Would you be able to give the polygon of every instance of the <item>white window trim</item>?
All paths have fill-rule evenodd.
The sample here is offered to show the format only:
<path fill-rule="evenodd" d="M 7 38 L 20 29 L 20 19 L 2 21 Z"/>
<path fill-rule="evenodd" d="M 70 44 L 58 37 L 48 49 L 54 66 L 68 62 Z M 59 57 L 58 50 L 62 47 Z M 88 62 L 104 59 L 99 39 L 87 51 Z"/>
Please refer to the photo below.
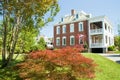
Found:
<path fill-rule="evenodd" d="M 62 28 L 62 33 L 66 33 L 66 29 L 65 31 L 66 25 L 63 25 Z"/>
<path fill-rule="evenodd" d="M 79 32 L 84 31 L 84 29 L 83 25 L 84 27 L 83 22 L 80 22 L 78 27 L 79 27 L 78 31 L 79 29 Z M 82 29 L 81 31 L 81 26 L 80 26 L 82 23 Z"/>
<path fill-rule="evenodd" d="M 70 32 L 74 32 L 74 24 L 70 24 Z M 73 30 L 72 31 L 72 29 L 73 29 Z"/>
<path fill-rule="evenodd" d="M 76 45 L 75 44 L 75 37 L 74 36 L 70 36 L 70 45 Z M 74 43 L 72 44 L 71 42 L 71 38 L 74 38 Z"/>
<path fill-rule="evenodd" d="M 65 46 L 66 46 L 66 37 L 64 37 L 66 36 L 62 37 L 62 45 Z M 65 45 L 64 42 L 64 38 L 65 40 Z"/>
<path fill-rule="evenodd" d="M 60 37 L 57 37 L 56 39 L 56 46 L 60 46 Z M 59 40 L 59 42 L 57 42 L 58 38 Z M 59 44 L 58 45 L 58 43 L 59 43 Z"/>
<path fill-rule="evenodd" d="M 59 30 L 60 26 L 57 26 L 56 30 L 56 34 L 60 34 L 60 30 L 59 32 L 60 28 Z"/>

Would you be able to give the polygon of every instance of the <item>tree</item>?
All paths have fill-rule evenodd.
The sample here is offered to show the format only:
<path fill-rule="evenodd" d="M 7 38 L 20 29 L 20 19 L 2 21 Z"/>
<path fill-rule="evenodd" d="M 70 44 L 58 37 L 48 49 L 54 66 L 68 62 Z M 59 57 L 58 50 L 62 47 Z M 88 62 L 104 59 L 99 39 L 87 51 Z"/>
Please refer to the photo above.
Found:
<path fill-rule="evenodd" d="M 115 36 L 114 39 L 115 46 L 117 47 L 120 52 L 120 36 Z"/>
<path fill-rule="evenodd" d="M 15 49 L 16 52 L 27 53 L 31 51 L 31 47 L 33 47 L 34 46 L 36 42 L 35 37 L 36 37 L 38 33 L 36 29 L 31 29 L 31 31 L 27 31 L 25 28 L 24 31 L 23 29 L 21 33 L 20 33 L 18 41 L 17 42 L 17 46 L 16 44 L 17 48 L 18 49 Z"/>
<path fill-rule="evenodd" d="M 95 76 L 95 69 L 96 65 L 93 60 L 85 57 L 81 54 L 80 53 L 81 49 L 82 51 L 82 47 L 81 47 L 75 46 L 77 47 L 68 47 L 60 49 L 54 50 L 43 50 L 31 52 L 32 53 L 28 54 L 25 60 L 19 64 L 15 66 L 14 70 L 17 71 L 18 71 L 19 77 L 24 80 L 39 80 L 37 79 L 44 80 L 93 80 L 93 79 Z"/>
<path fill-rule="evenodd" d="M 54 16 L 56 15 L 59 10 L 59 8 L 57 0 L 4 0 L 2 4 L 3 8 L 3 18 L 2 35 L 2 41 L 3 39 L 2 48 L 2 64 L 1 68 L 3 68 L 5 67 L 12 61 L 16 46 L 18 39 L 23 30 L 25 30 L 31 33 L 33 33 L 30 31 L 36 29 L 38 33 L 39 31 L 39 29 L 43 26 L 49 22 L 53 20 Z M 7 54 L 9 55 L 6 55 Z"/>
<path fill-rule="evenodd" d="M 43 50 L 45 50 L 46 46 L 46 43 L 43 37 L 42 36 L 38 42 L 38 49 Z"/>

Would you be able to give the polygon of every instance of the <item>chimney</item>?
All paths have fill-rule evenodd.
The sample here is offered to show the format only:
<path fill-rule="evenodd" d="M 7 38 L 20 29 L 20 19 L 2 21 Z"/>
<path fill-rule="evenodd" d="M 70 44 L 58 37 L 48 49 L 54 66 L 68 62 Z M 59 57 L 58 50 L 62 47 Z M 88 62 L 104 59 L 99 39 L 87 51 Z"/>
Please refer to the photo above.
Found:
<path fill-rule="evenodd" d="M 75 10 L 73 8 L 71 11 L 71 15 L 74 15 L 75 14 Z"/>

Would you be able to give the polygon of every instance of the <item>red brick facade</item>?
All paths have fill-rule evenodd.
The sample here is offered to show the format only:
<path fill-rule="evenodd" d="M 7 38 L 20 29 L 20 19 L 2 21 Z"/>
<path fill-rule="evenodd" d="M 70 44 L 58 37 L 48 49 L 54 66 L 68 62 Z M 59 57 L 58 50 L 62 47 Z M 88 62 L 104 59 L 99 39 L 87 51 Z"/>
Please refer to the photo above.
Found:
<path fill-rule="evenodd" d="M 84 35 L 83 38 L 83 44 L 86 42 L 88 45 L 88 21 L 87 20 L 83 21 L 74 22 L 71 24 L 74 24 L 74 32 L 70 32 L 70 24 L 72 23 L 63 24 L 66 25 L 66 33 L 62 33 L 62 29 L 63 25 L 61 24 L 62 25 L 58 25 L 54 26 L 54 47 L 57 48 L 62 48 L 68 46 L 82 45 L 80 44 L 79 43 L 79 39 L 78 35 Z M 70 37 L 72 34 L 75 38 L 75 44 L 74 45 L 70 45 Z M 78 28 L 79 27 L 79 23 L 82 22 L 83 22 L 83 31 L 80 32 Z M 65 36 L 66 38 L 66 46 L 62 46 L 62 37 Z M 56 38 L 59 37 L 60 39 L 60 46 L 57 46 L 56 43 Z M 56 34 L 57 30 L 56 28 L 58 28 L 56 27 L 60 26 L 60 34 Z"/>

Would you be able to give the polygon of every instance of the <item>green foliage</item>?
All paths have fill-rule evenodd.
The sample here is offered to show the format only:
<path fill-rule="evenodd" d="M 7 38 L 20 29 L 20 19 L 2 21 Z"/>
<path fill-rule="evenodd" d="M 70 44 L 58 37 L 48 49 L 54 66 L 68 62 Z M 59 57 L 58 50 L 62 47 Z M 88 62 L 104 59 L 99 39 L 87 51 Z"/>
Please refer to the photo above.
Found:
<path fill-rule="evenodd" d="M 0 53 L 1 55 L 2 47 L 2 40 L 0 36 Z"/>
<path fill-rule="evenodd" d="M 15 65 L 23 61 L 24 59 L 23 60 L 24 56 L 25 55 L 20 55 L 15 61 L 15 62 L 11 64 L 12 65 L 3 69 L 0 69 L 0 80 L 21 80 L 18 75 L 19 74 L 14 68 Z M 1 65 L 1 56 L 3 55 L 0 55 L 0 67 Z M 16 57 L 16 54 L 13 56 Z"/>
<path fill-rule="evenodd" d="M 15 70 L 14 72 L 12 67 L 6 67 L 8 68 L 1 69 L 0 72 L 1 76 L 0 74 L 0 80 L 21 80 L 17 77 L 18 75 L 18 74 Z"/>
<path fill-rule="evenodd" d="M 93 60 L 90 59 L 83 56 L 79 53 L 82 49 L 79 47 L 73 48 L 67 47 L 67 48 L 55 50 L 54 51 L 48 50 L 32 52 L 27 56 L 25 61 L 17 65 L 15 68 L 19 73 L 19 77 L 25 80 L 43 80 L 77 80 L 78 78 L 81 79 L 89 79 L 89 80 L 94 78 L 95 76 L 95 67 L 96 65 Z"/>
<path fill-rule="evenodd" d="M 115 46 L 109 46 L 108 49 L 108 51 L 114 51 L 115 50 Z"/>
<path fill-rule="evenodd" d="M 46 48 L 46 43 L 43 37 L 41 37 L 40 40 L 39 39 L 37 46 L 38 44 L 38 49 L 41 50 L 45 50 Z"/>
<path fill-rule="evenodd" d="M 84 50 L 81 52 L 88 52 L 88 46 L 87 42 L 84 42 L 84 46 L 83 44 Z"/>
<path fill-rule="evenodd" d="M 120 36 L 115 36 L 114 39 L 114 43 L 116 48 L 120 51 Z"/>
<path fill-rule="evenodd" d="M 59 12 L 59 8 L 58 1 L 56 0 L 3 0 L 3 4 L 2 5 L 4 13 L 3 16 L 4 17 L 2 29 L 3 29 L 1 33 L 3 34 L 2 36 L 3 44 L 2 49 L 3 47 L 2 54 L 2 59 L 3 63 L 2 67 L 3 67 L 7 66 L 12 60 L 14 52 L 15 53 L 30 52 L 31 50 L 31 48 L 34 49 L 36 48 L 33 48 L 36 45 L 32 45 L 35 43 L 34 40 L 34 33 L 37 36 L 40 29 L 41 28 L 54 19 L 54 16 Z"/>
<path fill-rule="evenodd" d="M 35 42 L 36 44 L 35 38 L 37 35 L 37 30 L 35 29 L 31 29 L 31 31 L 28 31 L 25 29 L 26 30 L 22 30 L 19 36 L 19 38 L 16 46 L 15 53 L 27 53 L 32 51 L 33 50 L 34 50 L 33 46 L 34 47 L 36 47 Z M 37 49 L 35 49 L 35 50 L 36 50 Z"/>

